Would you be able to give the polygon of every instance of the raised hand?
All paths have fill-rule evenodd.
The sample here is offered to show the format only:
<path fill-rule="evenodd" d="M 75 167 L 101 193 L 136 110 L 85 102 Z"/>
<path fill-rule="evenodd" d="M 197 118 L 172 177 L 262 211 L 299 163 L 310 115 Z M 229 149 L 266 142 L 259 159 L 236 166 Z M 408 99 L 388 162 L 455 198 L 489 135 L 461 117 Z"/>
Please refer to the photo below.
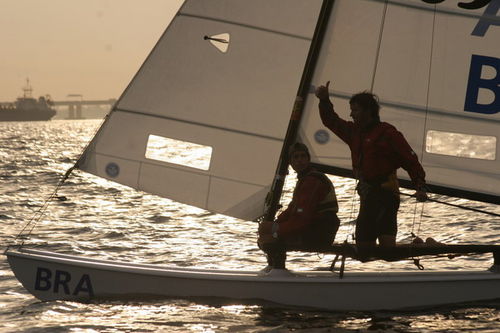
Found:
<path fill-rule="evenodd" d="M 330 81 L 327 81 L 326 85 L 324 87 L 323 85 L 318 87 L 317 88 L 315 92 L 316 97 L 320 99 L 321 100 L 328 100 L 329 98 L 329 87 Z"/>

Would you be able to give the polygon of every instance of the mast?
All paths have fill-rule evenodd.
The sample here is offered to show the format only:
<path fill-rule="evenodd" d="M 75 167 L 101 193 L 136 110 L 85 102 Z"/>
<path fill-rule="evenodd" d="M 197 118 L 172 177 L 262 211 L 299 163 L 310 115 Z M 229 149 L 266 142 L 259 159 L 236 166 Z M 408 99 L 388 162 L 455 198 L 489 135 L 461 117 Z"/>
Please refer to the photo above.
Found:
<path fill-rule="evenodd" d="M 26 86 L 22 89 L 24 93 L 23 96 L 23 98 L 32 98 L 32 92 L 33 90 L 30 84 L 29 78 L 27 78 L 26 81 Z"/>
<path fill-rule="evenodd" d="M 309 89 L 321 48 L 328 23 L 335 0 L 324 0 L 321 8 L 313 37 L 299 86 L 296 98 L 287 130 L 281 152 L 273 184 L 271 188 L 270 197 L 267 202 L 268 206 L 265 215 L 265 220 L 273 220 L 278 209 L 279 202 L 287 173 L 288 169 L 288 152 L 290 147 L 294 142 L 296 138 L 303 112 L 305 102 L 309 93 Z"/>

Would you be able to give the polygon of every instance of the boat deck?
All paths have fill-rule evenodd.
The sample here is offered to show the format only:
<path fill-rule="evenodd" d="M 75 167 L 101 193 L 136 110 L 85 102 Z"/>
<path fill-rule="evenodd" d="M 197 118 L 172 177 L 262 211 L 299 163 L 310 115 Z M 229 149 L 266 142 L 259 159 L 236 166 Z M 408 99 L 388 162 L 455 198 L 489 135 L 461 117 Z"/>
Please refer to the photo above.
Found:
<path fill-rule="evenodd" d="M 396 261 L 423 256 L 428 256 L 445 255 L 451 258 L 455 256 L 467 254 L 473 254 L 492 253 L 494 258 L 494 265 L 500 265 L 500 245 L 457 244 L 452 244 L 448 245 L 440 243 L 432 244 L 399 244 L 395 247 L 390 248 L 378 247 L 380 246 L 359 248 L 355 245 L 350 243 L 342 243 L 340 244 L 334 244 L 327 247 L 320 247 L 305 250 L 297 247 L 288 247 L 286 251 L 315 252 L 329 254 L 336 254 L 339 256 L 352 258 L 364 262 L 377 260 Z"/>

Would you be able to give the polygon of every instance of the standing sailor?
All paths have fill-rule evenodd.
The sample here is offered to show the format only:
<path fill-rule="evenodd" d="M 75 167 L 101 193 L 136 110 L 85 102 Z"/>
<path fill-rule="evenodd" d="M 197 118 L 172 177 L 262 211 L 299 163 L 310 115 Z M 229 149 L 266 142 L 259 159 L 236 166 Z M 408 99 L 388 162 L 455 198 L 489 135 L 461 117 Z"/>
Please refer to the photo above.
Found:
<path fill-rule="evenodd" d="M 335 111 L 329 97 L 329 80 L 326 85 L 317 88 L 316 95 L 319 99 L 319 111 L 323 124 L 328 128 L 350 147 L 354 177 L 359 180 L 357 190 L 360 197 L 360 208 L 356 223 L 355 239 L 358 246 L 375 246 L 377 238 L 381 246 L 395 246 L 397 230 L 397 214 L 400 202 L 399 193 L 399 186 L 396 174 L 398 168 L 403 167 L 408 173 L 416 189 L 416 197 L 418 201 L 427 201 L 425 186 L 425 173 L 415 153 L 409 145 L 404 137 L 395 127 L 390 124 L 380 121 L 379 114 L 380 106 L 376 96 L 368 92 L 364 92 L 353 95 L 350 101 L 351 115 L 352 121 L 342 120 Z"/>
<path fill-rule="evenodd" d="M 307 146 L 296 142 L 290 149 L 289 155 L 292 168 L 297 172 L 298 180 L 294 191 L 292 200 L 287 208 L 279 215 L 275 221 L 263 221 L 259 226 L 259 233 L 258 246 L 266 253 L 268 260 L 268 265 L 263 271 L 269 271 L 274 268 L 279 269 L 285 269 L 286 250 L 316 250 L 327 247 L 333 243 L 340 222 L 337 216 L 338 206 L 334 186 L 326 175 L 313 169 L 310 164 L 310 156 Z"/>

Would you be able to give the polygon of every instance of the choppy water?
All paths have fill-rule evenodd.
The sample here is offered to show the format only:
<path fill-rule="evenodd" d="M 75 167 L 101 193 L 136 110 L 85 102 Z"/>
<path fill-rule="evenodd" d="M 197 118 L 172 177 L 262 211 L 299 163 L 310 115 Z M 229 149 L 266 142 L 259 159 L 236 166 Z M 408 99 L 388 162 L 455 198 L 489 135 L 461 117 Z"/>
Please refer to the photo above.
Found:
<path fill-rule="evenodd" d="M 213 302 L 177 299 L 125 301 L 113 301 L 85 304 L 65 301 L 41 302 L 26 292 L 10 271 L 5 256 L 0 256 L 0 332 L 232 332 L 294 331 L 319 332 L 500 332 L 500 301 L 410 312 L 329 312 L 262 305 Z M 32 233 L 28 244 L 36 244 L 50 250 L 116 260 L 211 268 L 232 268 L 259 269 L 265 266 L 265 259 L 256 247 L 256 224 L 210 213 L 130 189 L 77 171 L 59 191 L 67 200 L 54 200 Z M 51 194 L 62 175 L 72 165 L 100 122 L 95 120 L 70 121 L 58 120 L 49 122 L 23 123 L 0 123 L 0 222 L 2 226 L 1 246 L 11 244 L 21 229 Z M 408 240 L 411 230 L 423 238 L 433 237 L 440 241 L 452 243 L 467 242 L 500 243 L 500 222 L 497 218 L 431 203 L 415 205 L 412 200 L 403 201 L 400 213 L 399 240 Z M 333 178 L 340 201 L 342 225 L 336 240 L 343 241 L 354 229 L 348 222 L 354 217 L 353 182 L 342 178 Z M 458 267 L 487 268 L 491 263 L 490 255 L 476 257 L 422 261 L 427 270 L 454 269 Z M 310 269 L 329 266 L 332 257 L 307 254 L 291 254 L 287 266 L 292 269 Z M 413 264 L 406 262 L 389 264 L 382 262 L 366 264 L 348 261 L 347 270 L 385 270 L 391 268 L 415 271 Z M 438 199 L 500 213 L 498 206 L 442 197 Z M 287 199 L 294 180 L 291 176 L 288 185 Z"/>

